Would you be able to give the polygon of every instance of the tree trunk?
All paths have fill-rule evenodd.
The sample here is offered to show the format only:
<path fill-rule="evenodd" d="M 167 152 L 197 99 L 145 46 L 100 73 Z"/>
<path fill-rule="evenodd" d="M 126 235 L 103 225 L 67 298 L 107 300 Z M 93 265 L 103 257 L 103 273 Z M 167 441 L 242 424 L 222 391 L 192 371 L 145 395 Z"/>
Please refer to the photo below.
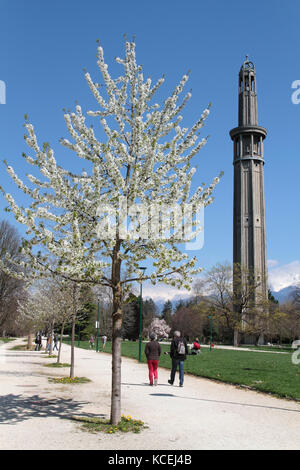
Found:
<path fill-rule="evenodd" d="M 120 301 L 117 307 L 117 298 L 114 302 L 113 324 L 112 339 L 112 374 L 111 409 L 111 425 L 117 425 L 121 418 L 121 352 L 121 336 L 122 318 L 121 303 Z"/>
<path fill-rule="evenodd" d="M 260 346 L 264 345 L 265 343 L 265 338 L 264 333 L 260 333 L 259 337 L 257 341 L 257 345 Z"/>
<path fill-rule="evenodd" d="M 72 324 L 71 343 L 71 361 L 70 374 L 70 378 L 74 378 L 74 370 L 75 356 L 74 352 L 75 334 L 75 322 L 76 318 L 75 315 L 73 315 L 72 320 Z"/>
<path fill-rule="evenodd" d="M 52 333 L 50 337 L 50 341 L 49 345 L 50 343 L 49 352 L 49 356 L 51 356 L 53 352 L 53 344 Z"/>
<path fill-rule="evenodd" d="M 114 254 L 112 262 L 113 301 L 112 328 L 112 379 L 111 402 L 111 414 L 110 421 L 112 425 L 117 425 L 121 418 L 121 341 L 122 313 L 122 289 L 120 281 L 121 273 L 121 261 L 118 257 L 120 247 L 120 243 L 117 243 L 114 250 Z"/>
<path fill-rule="evenodd" d="M 236 329 L 234 329 L 234 347 L 238 347 L 239 345 L 239 331 Z"/>
<path fill-rule="evenodd" d="M 51 326 L 50 337 L 50 341 L 49 356 L 51 356 L 53 352 L 53 331 L 54 325 L 53 321 L 51 321 L 51 325 L 50 328 Z"/>
<path fill-rule="evenodd" d="M 32 333 L 29 333 L 28 336 L 27 340 L 28 338 L 27 348 L 28 350 L 32 350 L 32 335 L 33 337 Z"/>
<path fill-rule="evenodd" d="M 60 339 L 59 348 L 58 352 L 57 363 L 60 363 L 61 350 L 62 344 L 62 340 L 64 329 L 64 321 L 62 324 L 60 335 Z"/>

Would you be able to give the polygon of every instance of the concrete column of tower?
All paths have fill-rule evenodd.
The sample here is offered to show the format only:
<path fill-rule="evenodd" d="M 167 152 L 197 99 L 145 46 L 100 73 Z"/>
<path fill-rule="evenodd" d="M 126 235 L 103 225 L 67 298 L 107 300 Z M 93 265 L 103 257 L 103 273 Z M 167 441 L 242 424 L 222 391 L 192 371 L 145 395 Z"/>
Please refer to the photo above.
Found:
<path fill-rule="evenodd" d="M 267 274 L 266 251 L 265 207 L 264 184 L 264 165 L 263 142 L 267 134 L 266 129 L 258 125 L 256 74 L 254 64 L 246 58 L 239 72 L 239 91 L 238 126 L 230 131 L 230 136 L 234 143 L 234 199 L 233 222 L 233 265 L 240 267 L 241 271 L 252 272 L 254 277 L 251 281 L 244 275 L 242 289 L 252 288 L 249 283 L 259 284 L 253 291 L 254 302 L 258 297 L 267 299 Z M 241 286 L 233 285 L 234 294 L 238 297 Z M 239 151 L 236 150 L 239 145 Z"/>

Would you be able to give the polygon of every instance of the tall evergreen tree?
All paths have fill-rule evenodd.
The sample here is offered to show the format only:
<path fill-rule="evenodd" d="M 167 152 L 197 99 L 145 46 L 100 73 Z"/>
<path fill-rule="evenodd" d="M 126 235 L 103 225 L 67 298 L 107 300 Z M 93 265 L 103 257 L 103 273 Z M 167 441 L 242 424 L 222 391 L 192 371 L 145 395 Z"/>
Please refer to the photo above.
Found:
<path fill-rule="evenodd" d="M 167 300 L 164 305 L 162 312 L 161 318 L 170 326 L 171 326 L 172 320 L 172 311 L 173 307 L 172 306 L 172 302 L 169 300 Z"/>
<path fill-rule="evenodd" d="M 136 295 L 131 294 L 127 302 L 123 307 L 122 335 L 123 339 L 137 340 L 139 336 L 139 325 L 140 305 L 140 301 L 139 297 L 134 296 Z"/>
<path fill-rule="evenodd" d="M 152 298 L 144 300 L 143 303 L 143 331 L 148 331 L 149 326 L 153 320 L 157 315 L 157 308 Z"/>

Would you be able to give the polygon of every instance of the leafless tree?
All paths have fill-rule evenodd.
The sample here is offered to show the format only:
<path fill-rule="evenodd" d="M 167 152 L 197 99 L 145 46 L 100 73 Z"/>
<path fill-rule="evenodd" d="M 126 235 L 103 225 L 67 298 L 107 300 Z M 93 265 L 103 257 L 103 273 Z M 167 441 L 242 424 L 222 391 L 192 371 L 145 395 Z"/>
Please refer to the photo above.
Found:
<path fill-rule="evenodd" d="M 260 294 L 260 288 L 262 280 L 254 273 L 250 270 L 237 265 L 233 267 L 227 262 L 223 264 L 219 263 L 209 270 L 206 274 L 206 286 L 208 293 L 207 301 L 210 305 L 212 314 L 228 329 L 233 331 L 233 341 L 235 346 L 238 346 L 240 334 L 253 335 L 259 335 L 264 333 L 268 324 L 271 320 L 269 306 L 269 301 Z"/>

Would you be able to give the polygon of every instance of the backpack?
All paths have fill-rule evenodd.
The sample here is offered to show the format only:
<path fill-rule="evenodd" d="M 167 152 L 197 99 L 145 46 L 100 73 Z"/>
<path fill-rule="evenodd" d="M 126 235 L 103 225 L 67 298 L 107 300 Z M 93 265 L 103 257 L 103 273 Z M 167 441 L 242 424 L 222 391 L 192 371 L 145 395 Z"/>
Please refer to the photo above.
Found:
<path fill-rule="evenodd" d="M 185 345 L 182 339 L 181 338 L 178 342 L 177 347 L 177 353 L 181 355 L 185 355 L 186 351 L 185 349 Z"/>

